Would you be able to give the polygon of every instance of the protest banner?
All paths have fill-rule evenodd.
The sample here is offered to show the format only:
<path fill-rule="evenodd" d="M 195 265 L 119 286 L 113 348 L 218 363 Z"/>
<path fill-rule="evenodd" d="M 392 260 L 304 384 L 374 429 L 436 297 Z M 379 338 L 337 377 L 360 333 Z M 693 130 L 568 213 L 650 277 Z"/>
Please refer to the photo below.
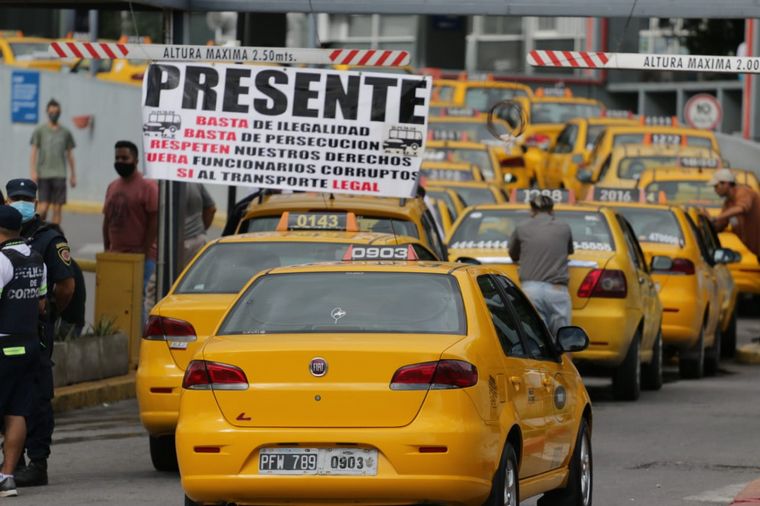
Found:
<path fill-rule="evenodd" d="M 431 84 L 430 77 L 396 74 L 319 69 L 223 64 L 160 63 L 149 66 L 143 81 L 143 137 L 147 177 L 178 181 L 380 196 L 409 197 L 415 194 L 424 145 Z"/>

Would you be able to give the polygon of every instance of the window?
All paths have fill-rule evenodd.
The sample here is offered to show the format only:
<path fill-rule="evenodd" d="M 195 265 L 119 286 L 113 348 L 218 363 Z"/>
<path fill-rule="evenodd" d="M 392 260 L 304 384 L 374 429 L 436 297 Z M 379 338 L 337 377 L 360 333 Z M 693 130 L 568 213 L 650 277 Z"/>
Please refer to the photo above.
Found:
<path fill-rule="evenodd" d="M 490 16 L 484 18 L 482 28 L 484 34 L 501 35 L 505 34 L 520 35 L 523 31 L 523 22 L 522 17 L 498 16 Z"/>
<path fill-rule="evenodd" d="M 710 254 L 708 247 L 699 229 L 692 219 L 688 214 L 684 213 L 684 217 L 688 223 L 701 254 L 705 262 L 711 265 L 715 264 L 713 255 Z"/>
<path fill-rule="evenodd" d="M 635 267 L 636 267 L 640 270 L 646 271 L 646 263 L 643 259 L 643 255 L 639 257 L 638 244 L 636 238 L 624 217 L 617 215 L 618 221 L 622 230 L 628 252 L 631 260 Z"/>
<path fill-rule="evenodd" d="M 684 241 L 684 237 L 678 222 L 672 211 L 663 209 L 625 208 L 620 208 L 619 211 L 631 225 L 637 237 L 638 241 L 679 246 L 683 247 Z"/>
<path fill-rule="evenodd" d="M 446 254 L 444 250 L 443 244 L 439 235 L 438 230 L 433 219 L 428 211 L 425 211 L 422 217 L 422 223 L 424 231 L 428 235 L 430 244 L 435 252 L 442 258 L 446 258 Z"/>
<path fill-rule="evenodd" d="M 579 129 L 577 125 L 569 124 L 562 131 L 559 135 L 552 152 L 559 153 L 570 153 L 573 151 Z"/>
<path fill-rule="evenodd" d="M 507 299 L 514 309 L 517 315 L 518 320 L 521 324 L 524 336 L 525 336 L 529 354 L 532 358 L 544 360 L 556 360 L 557 355 L 554 348 L 550 335 L 544 323 L 532 305 L 521 291 L 509 280 L 502 276 L 497 276 L 498 283 L 507 295 Z"/>
<path fill-rule="evenodd" d="M 412 246 L 416 254 L 420 260 L 427 261 L 438 261 L 439 259 L 430 251 L 426 248 L 418 244 L 413 244 Z"/>
<path fill-rule="evenodd" d="M 493 324 L 505 355 L 513 357 L 526 357 L 525 352 L 514 317 L 509 310 L 504 301 L 498 289 L 490 276 L 480 276 L 478 279 L 478 284 L 489 312 L 490 312 Z"/>

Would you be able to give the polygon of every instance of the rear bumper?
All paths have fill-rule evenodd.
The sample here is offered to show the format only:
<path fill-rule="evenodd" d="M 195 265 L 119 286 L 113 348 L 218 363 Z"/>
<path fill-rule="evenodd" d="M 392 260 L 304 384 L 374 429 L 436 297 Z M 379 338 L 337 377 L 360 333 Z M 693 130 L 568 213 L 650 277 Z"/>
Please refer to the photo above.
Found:
<path fill-rule="evenodd" d="M 486 425 L 479 416 L 466 392 L 459 392 L 458 405 L 450 406 L 451 396 L 446 401 L 448 409 L 444 411 L 439 400 L 428 398 L 414 422 L 404 427 L 388 428 L 244 428 L 233 426 L 221 415 L 211 392 L 185 391 L 182 400 L 181 415 L 175 436 L 183 488 L 188 496 L 198 502 L 232 502 L 240 504 L 415 504 L 419 502 L 455 505 L 481 505 L 488 496 L 503 444 L 498 426 Z M 303 476 L 263 475 L 258 472 L 259 452 L 261 448 L 279 445 L 321 447 L 342 445 L 378 449 L 378 474 L 374 476 Z M 419 446 L 446 446 L 446 453 L 419 453 Z M 220 453 L 197 453 L 195 446 L 220 446 Z"/>
<path fill-rule="evenodd" d="M 139 367 L 136 376 L 136 389 L 141 421 L 146 430 L 153 436 L 173 434 L 176 427 L 178 416 L 182 380 L 185 372 L 178 368 L 172 358 L 165 342 L 161 341 L 149 341 L 143 340 L 141 344 Z"/>
<path fill-rule="evenodd" d="M 573 310 L 572 319 L 572 324 L 584 328 L 589 337 L 590 345 L 586 350 L 573 354 L 573 361 L 580 366 L 587 364 L 608 368 L 615 368 L 624 360 L 641 317 L 640 313 L 625 307 L 625 300 L 607 299 L 590 300 L 584 309 Z"/>

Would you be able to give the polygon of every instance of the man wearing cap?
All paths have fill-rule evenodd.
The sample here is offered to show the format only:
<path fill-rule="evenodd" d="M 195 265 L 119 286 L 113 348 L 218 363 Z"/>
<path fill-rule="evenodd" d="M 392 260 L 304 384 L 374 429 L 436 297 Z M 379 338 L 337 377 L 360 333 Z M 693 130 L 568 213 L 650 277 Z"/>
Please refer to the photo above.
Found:
<path fill-rule="evenodd" d="M 43 328 L 41 337 L 42 347 L 36 379 L 38 394 L 33 415 L 27 419 L 28 433 L 26 444 L 27 456 L 30 460 L 30 464 L 21 468 L 16 472 L 16 484 L 21 487 L 47 485 L 47 460 L 50 454 L 54 422 L 51 400 L 54 394 L 52 366 L 52 356 L 54 337 L 54 323 L 59 315 L 69 305 L 75 290 L 75 279 L 71 261 L 70 249 L 66 238 L 56 226 L 45 223 L 36 212 L 37 185 L 31 179 L 15 179 L 7 182 L 6 189 L 9 204 L 20 212 L 22 216 L 21 236 L 29 242 L 32 249 L 42 256 L 47 272 L 47 284 L 50 288 L 48 295 L 48 309 L 40 322 Z"/>
<path fill-rule="evenodd" d="M 721 213 L 712 219 L 717 231 L 725 230 L 730 223 L 734 232 L 752 253 L 760 258 L 760 194 L 745 185 L 738 185 L 734 174 L 731 170 L 724 168 L 716 171 L 708 183 L 718 195 L 724 198 L 724 202 Z"/>
<path fill-rule="evenodd" d="M 571 300 L 568 289 L 569 276 L 568 263 L 568 256 L 574 252 L 571 230 L 568 224 L 556 219 L 553 213 L 553 200 L 545 195 L 537 195 L 530 200 L 531 217 L 517 225 L 509 241 L 509 254 L 513 261 L 519 264 L 519 273 L 522 289 L 534 305 L 549 329 L 555 337 L 559 328 L 571 324 Z"/>
<path fill-rule="evenodd" d="M 33 414 L 36 390 L 34 379 L 39 368 L 40 346 L 37 324 L 40 314 L 45 311 L 46 281 L 45 265 L 40 255 L 32 250 L 19 235 L 22 224 L 22 216 L 15 208 L 0 204 L 0 414 L 3 418 L 5 431 L 3 445 L 4 459 L 0 473 L 0 497 L 16 496 L 17 492 L 14 477 L 15 468 L 23 452 L 27 430 L 25 418 Z"/>

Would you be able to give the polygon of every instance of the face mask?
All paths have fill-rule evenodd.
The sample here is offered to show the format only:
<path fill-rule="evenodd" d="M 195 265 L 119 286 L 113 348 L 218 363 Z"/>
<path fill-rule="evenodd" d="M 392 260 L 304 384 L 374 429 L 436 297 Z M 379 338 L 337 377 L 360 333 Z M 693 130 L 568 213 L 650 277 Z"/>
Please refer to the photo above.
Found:
<path fill-rule="evenodd" d="M 22 217 L 22 223 L 25 223 L 29 221 L 34 217 L 36 212 L 35 207 L 35 203 L 31 202 L 23 201 L 17 201 L 9 204 L 16 209 L 21 213 Z"/>
<path fill-rule="evenodd" d="M 49 113 L 48 116 L 51 122 L 55 124 L 56 123 L 57 123 L 60 116 L 60 113 Z"/>
<path fill-rule="evenodd" d="M 123 178 L 127 178 L 132 175 L 136 168 L 136 164 L 132 163 L 115 162 L 114 167 L 117 173 Z"/>

